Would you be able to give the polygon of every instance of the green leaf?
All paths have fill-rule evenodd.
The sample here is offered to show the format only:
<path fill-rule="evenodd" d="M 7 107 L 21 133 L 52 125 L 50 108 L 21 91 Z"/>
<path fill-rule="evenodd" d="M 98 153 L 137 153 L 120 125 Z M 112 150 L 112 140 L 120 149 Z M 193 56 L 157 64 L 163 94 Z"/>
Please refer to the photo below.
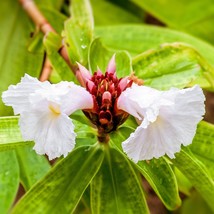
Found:
<path fill-rule="evenodd" d="M 72 72 L 70 68 L 63 58 L 62 58 L 58 52 L 58 51 L 61 47 L 62 41 L 61 42 L 61 37 L 55 33 L 49 32 L 43 40 L 46 52 L 47 52 L 48 58 L 50 61 L 55 71 L 56 71 L 60 81 L 64 80 L 65 81 L 74 81 L 76 80 L 75 76 Z"/>
<path fill-rule="evenodd" d="M 44 16 L 50 24 L 59 35 L 61 35 L 62 29 L 63 31 L 64 21 L 68 18 L 59 12 L 55 9 L 51 8 L 52 7 L 47 8 L 47 5 L 43 4 L 40 4 L 43 6 L 39 6 L 39 9 Z M 36 30 L 34 33 L 34 34 L 30 41 L 28 48 L 29 51 L 35 53 L 43 53 L 44 51 L 43 42 L 44 34 L 40 31 Z M 62 42 L 60 41 L 61 42 L 60 45 L 61 47 Z"/>
<path fill-rule="evenodd" d="M 71 18 L 65 22 L 65 30 L 63 34 L 65 38 L 65 45 L 67 49 L 71 62 L 71 64 L 75 65 L 77 61 L 78 62 L 85 66 L 87 65 L 88 57 L 88 52 L 89 46 L 92 40 L 93 32 L 93 19 L 91 7 L 89 1 L 90 0 L 73 0 L 71 6 L 71 12 L 72 18 Z"/>
<path fill-rule="evenodd" d="M 191 191 L 193 187 L 193 186 L 183 173 L 175 167 L 174 168 L 174 172 L 177 180 L 179 191 L 180 191 L 186 195 L 189 196 L 191 195 Z"/>
<path fill-rule="evenodd" d="M 158 158 L 160 159 L 155 159 L 147 162 L 145 161 L 141 161 L 136 164 L 133 163 L 135 166 L 143 175 L 150 184 L 159 197 L 168 209 L 172 210 L 177 208 L 181 203 L 178 193 L 178 189 L 176 179 L 174 174 L 170 166 L 167 161 L 163 158 Z M 123 141 L 125 141 L 134 130 L 127 127 L 122 127 L 111 135 L 112 146 L 113 145 L 115 145 L 123 154 L 123 151 L 121 145 Z"/>
<path fill-rule="evenodd" d="M 8 151 L 4 152 L 1 152 L 0 155 L 0 191 L 0 213 L 3 214 L 7 214 L 9 209 L 11 206 L 15 198 L 18 189 L 19 183 L 19 166 L 17 160 L 16 155 L 14 151 Z"/>
<path fill-rule="evenodd" d="M 178 188 L 176 178 L 168 162 L 163 158 L 158 158 L 160 159 L 153 159 L 147 162 L 148 161 L 141 161 L 136 164 L 136 166 L 150 184 L 161 200 L 164 204 L 169 210 L 173 210 L 177 208 L 177 207 L 181 205 L 181 201 L 179 197 Z"/>
<path fill-rule="evenodd" d="M 91 186 L 91 205 L 92 213 L 97 214 L 101 213 L 103 214 L 116 213 L 120 214 L 121 213 L 149 213 L 147 206 L 141 186 L 135 173 L 131 165 L 126 158 L 122 155 L 116 150 L 112 148 L 106 148 L 105 153 L 105 158 L 101 167 L 99 171 L 92 181 Z"/>
<path fill-rule="evenodd" d="M 25 147 L 24 147 L 16 149 L 16 154 L 18 159 L 20 171 L 20 176 L 21 182 L 23 186 L 26 191 L 31 188 L 34 183 L 35 183 L 40 179 L 47 173 L 50 168 L 50 165 L 47 159 L 43 156 L 36 154 L 36 153 L 32 148 L 31 146 L 27 146 Z"/>
<path fill-rule="evenodd" d="M 27 48 L 27 44 L 30 37 L 30 32 L 33 32 L 33 27 L 27 15 L 23 10 L 21 6 L 18 1 L 9 0 L 7 1 L 1 1 L 0 13 L 1 15 L 0 24 L 1 28 L 0 41 L 0 77 L 1 81 L 0 88 L 0 94 L 7 89 L 10 84 L 15 84 L 20 81 L 21 77 L 24 76 L 24 73 L 27 73 L 33 76 L 38 76 L 41 69 L 42 64 L 43 60 L 43 54 L 33 54 L 28 52 Z M 6 107 L 0 98 L 0 115 L 10 115 L 12 112 L 12 108 Z"/>
<path fill-rule="evenodd" d="M 214 9 L 214 5 L 212 0 L 203 0 L 205 1 L 197 0 L 189 0 L 188 2 L 184 0 L 163 0 L 165 1 L 157 0 L 147 0 L 143 1 L 137 0 L 131 0 L 136 4 L 147 11 L 154 16 L 171 27 L 186 31 L 205 39 L 211 42 L 214 42 L 213 35 L 214 32 L 213 27 L 214 18 L 213 13 Z"/>
<path fill-rule="evenodd" d="M 104 0 L 98 0 L 100 1 L 94 0 L 89 1 L 91 2 L 93 11 L 95 23 L 95 25 L 112 25 L 126 23 L 138 23 L 142 21 L 144 19 L 140 17 L 138 17 L 136 13 L 132 13 L 129 11 L 117 5 L 113 2 L 108 1 Z M 111 11 L 110 13 L 106 13 L 106 11 Z"/>
<path fill-rule="evenodd" d="M 12 116 L 10 117 L 0 117 L 0 151 L 8 150 L 9 149 L 13 149 L 19 146 L 27 146 L 25 145 L 34 144 L 31 142 L 24 142 L 22 137 L 18 123 L 18 118 L 20 118 L 16 116 Z"/>
<path fill-rule="evenodd" d="M 172 87 L 182 88 L 199 84 L 203 88 L 208 88 L 213 90 L 214 86 L 214 68 L 211 66 L 191 47 L 181 43 L 174 43 L 172 44 L 166 44 L 162 45 L 160 49 L 154 50 L 150 50 L 143 53 L 133 58 L 133 68 L 135 72 L 138 77 L 144 80 L 144 84 L 155 88 L 164 90 L 168 89 Z"/>
<path fill-rule="evenodd" d="M 33 187 L 19 202 L 12 211 L 12 213 L 40 213 L 46 214 L 53 213 L 64 213 L 62 214 L 70 213 L 74 210 L 82 195 L 84 191 L 92 179 L 99 169 L 103 159 L 103 152 L 99 145 L 95 147 L 80 147 L 69 154 L 66 158 L 61 161 L 50 170 L 48 174 Z"/>
<path fill-rule="evenodd" d="M 179 213 L 182 214 L 188 214 L 192 213 L 197 214 L 205 214 L 212 213 L 212 211 L 209 207 L 205 202 L 202 197 L 198 193 L 194 191 L 191 196 L 191 197 L 186 198 L 183 202 L 182 206 Z"/>
<path fill-rule="evenodd" d="M 186 176 L 196 189 L 201 195 L 213 211 L 214 211 L 214 206 L 213 202 L 214 194 L 214 183 L 211 177 L 206 168 L 194 155 L 189 152 L 187 148 L 185 148 L 175 155 L 176 157 L 175 159 L 171 159 L 171 160 L 180 171 Z"/>
<path fill-rule="evenodd" d="M 9 117 L 0 117 L 0 151 L 8 150 L 10 149 L 14 149 L 21 146 L 33 145 L 33 142 L 24 142 L 23 138 L 22 137 L 18 123 L 19 117 L 17 116 L 11 116 Z M 96 138 L 95 140 L 97 130 L 92 127 L 86 117 L 80 112 L 75 112 L 72 116 L 72 120 L 75 126 L 75 132 L 77 135 L 77 139 L 76 137 L 77 142 L 77 146 L 86 145 L 90 145 L 96 143 Z"/>
<path fill-rule="evenodd" d="M 92 72 L 97 71 L 98 67 L 102 70 L 101 71 L 105 72 L 108 64 L 113 55 L 116 54 L 115 56 L 116 68 L 116 72 L 118 77 L 123 77 L 130 74 L 132 71 L 131 59 L 129 55 L 126 51 L 120 51 L 114 52 L 110 50 L 104 46 L 99 38 L 96 38 L 92 43 L 90 47 L 89 61 L 89 65 L 90 69 Z"/>
<path fill-rule="evenodd" d="M 198 125 L 196 134 L 193 140 L 193 142 L 190 146 L 190 148 L 193 153 L 205 158 L 206 158 L 214 162 L 214 125 L 204 121 L 201 121 Z"/>
<path fill-rule="evenodd" d="M 161 27 L 157 27 L 145 25 L 140 25 L 128 24 L 130 25 L 125 25 L 98 27 L 95 30 L 95 35 L 101 37 L 104 44 L 109 48 L 113 50 L 127 50 L 130 54 L 135 55 L 139 54 L 146 50 L 156 48 L 160 46 L 161 44 L 166 43 L 181 42 L 189 44 L 198 52 L 212 65 L 214 65 L 214 59 L 213 55 L 214 51 L 214 47 L 208 43 L 187 34 L 177 31 Z"/>
<path fill-rule="evenodd" d="M 193 142 L 190 146 L 191 151 L 195 154 L 197 158 L 203 162 L 203 163 L 208 169 L 213 178 L 214 178 L 214 125 L 204 121 L 201 121 L 198 125 L 196 134 L 193 140 Z"/>

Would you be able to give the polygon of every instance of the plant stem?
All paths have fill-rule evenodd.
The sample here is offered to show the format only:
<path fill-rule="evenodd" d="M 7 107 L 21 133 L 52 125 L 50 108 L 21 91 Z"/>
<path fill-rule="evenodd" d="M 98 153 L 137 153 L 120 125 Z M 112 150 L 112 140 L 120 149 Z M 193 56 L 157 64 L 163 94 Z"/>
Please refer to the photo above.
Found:
<path fill-rule="evenodd" d="M 46 19 L 37 7 L 33 0 L 19 0 L 20 3 L 25 11 L 35 24 L 44 34 L 49 34 L 47 33 L 52 32 L 56 33 L 56 31 L 54 29 Z M 62 46 L 59 51 L 60 54 L 69 66 L 74 74 L 76 75 L 76 74 L 78 70 L 77 66 L 71 65 L 67 52 L 65 46 Z M 43 81 L 46 80 L 42 77 L 48 78 L 47 73 L 43 75 L 43 73 L 42 72 L 41 77 Z M 44 67 L 43 71 L 47 72 L 47 71 Z M 80 79 L 80 84 L 82 85 L 81 81 Z M 46 62 L 46 60 L 44 64 L 45 66 Z M 79 80 L 78 77 L 77 79 Z M 49 69 L 50 71 L 50 68 Z"/>

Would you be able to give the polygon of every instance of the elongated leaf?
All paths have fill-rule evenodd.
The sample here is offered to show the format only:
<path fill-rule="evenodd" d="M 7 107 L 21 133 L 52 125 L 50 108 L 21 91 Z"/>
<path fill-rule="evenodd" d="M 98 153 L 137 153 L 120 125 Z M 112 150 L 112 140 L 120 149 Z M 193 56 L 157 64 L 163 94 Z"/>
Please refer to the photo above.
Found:
<path fill-rule="evenodd" d="M 138 77 L 144 79 L 144 84 L 156 88 L 164 90 L 173 87 L 182 88 L 198 84 L 203 88 L 210 88 L 211 91 L 214 86 L 214 68 L 207 63 L 196 51 L 189 46 L 179 43 L 168 44 L 162 45 L 160 49 L 145 52 L 133 58 L 133 68 L 135 72 Z"/>
<path fill-rule="evenodd" d="M 65 44 L 72 64 L 76 64 L 74 63 L 79 62 L 82 64 L 86 66 L 87 65 L 88 53 L 89 46 L 91 42 L 93 34 L 93 19 L 91 7 L 89 1 L 90 0 L 73 0 L 71 6 L 71 14 L 72 18 L 71 18 L 65 22 L 65 32 L 64 30 Z"/>
<path fill-rule="evenodd" d="M 214 125 L 211 124 L 204 121 L 201 121 L 198 125 L 197 131 L 195 136 L 193 140 L 193 142 L 190 146 L 191 151 L 195 154 L 197 158 L 203 162 L 203 163 L 208 169 L 213 178 L 214 178 Z"/>
<path fill-rule="evenodd" d="M 212 65 L 214 65 L 214 59 L 213 55 L 214 51 L 214 47 L 211 45 L 201 40 L 187 34 L 181 32 L 160 27 L 156 27 L 145 25 L 134 25 L 128 24 L 130 25 L 125 25 L 98 27 L 95 30 L 95 35 L 101 37 L 104 44 L 108 47 L 114 50 L 126 50 L 133 55 L 139 54 L 149 49 L 158 47 L 164 43 L 183 42 L 192 45 L 196 51 L 197 51 Z"/>
<path fill-rule="evenodd" d="M 120 51 L 114 52 L 110 50 L 104 46 L 99 38 L 98 38 L 94 40 L 93 41 L 90 47 L 89 61 L 89 65 L 90 69 L 92 72 L 97 71 L 98 68 L 102 70 L 101 71 L 105 72 L 108 64 L 113 55 L 115 54 L 116 68 L 116 72 L 118 77 L 123 77 L 128 75 L 132 72 L 131 59 L 129 55 L 126 51 Z"/>
<path fill-rule="evenodd" d="M 174 28 L 180 29 L 191 33 L 213 42 L 214 42 L 213 36 L 214 30 L 213 32 L 214 10 L 214 5 L 212 0 L 203 0 L 205 1 L 197 0 L 189 0 L 188 2 L 184 0 L 167 0 L 163 1 L 159 0 L 147 0 L 143 1 L 139 0 L 131 0 L 135 3 L 155 16 L 168 25 Z"/>
<path fill-rule="evenodd" d="M 11 116 L 9 117 L 0 117 L 0 151 L 8 150 L 10 149 L 14 149 L 21 146 L 33 145 L 33 142 L 24 142 L 22 137 L 18 123 L 19 116 Z M 75 123 L 75 132 L 77 135 L 77 146 L 94 144 L 96 141 L 95 137 L 96 135 L 96 129 L 90 126 L 87 120 L 87 118 L 84 118 L 83 114 L 80 114 L 76 112 L 72 115 L 73 119 L 72 118 L 74 125 Z"/>
<path fill-rule="evenodd" d="M 105 158 L 101 167 L 98 173 L 92 181 L 91 186 L 91 205 L 92 213 L 97 214 L 106 214 L 113 213 L 117 214 L 124 213 L 148 213 L 148 210 L 144 196 L 139 182 L 132 167 L 124 156 L 120 154 L 117 150 L 108 147 L 105 151 Z"/>
<path fill-rule="evenodd" d="M 18 119 L 19 117 L 14 116 L 12 117 L 0 117 L 0 151 L 8 150 L 9 149 L 13 149 L 19 146 L 26 146 L 24 145 L 34 144 L 31 142 L 23 142 L 23 139 L 21 135 L 20 129 L 18 125 Z"/>
<path fill-rule="evenodd" d="M 214 162 L 214 125 L 204 121 L 201 121 L 198 125 L 196 134 L 194 138 L 193 142 L 190 146 L 190 148 L 193 152 L 193 153 L 205 158 L 206 158 Z"/>
<path fill-rule="evenodd" d="M 40 179 L 47 173 L 50 168 L 50 165 L 47 159 L 43 156 L 36 154 L 34 150 L 33 150 L 31 146 L 27 146 L 25 147 L 24 147 L 16 149 L 16 154 L 18 159 L 20 171 L 20 177 L 22 184 L 24 187 L 26 191 L 35 183 Z"/>
<path fill-rule="evenodd" d="M 43 42 L 44 42 L 45 49 L 48 55 L 48 59 L 49 59 L 53 67 L 57 73 L 60 81 L 64 80 L 65 81 L 75 81 L 76 79 L 75 75 L 72 73 L 71 69 L 65 61 L 60 55 L 58 52 L 59 48 L 60 49 L 62 41 L 60 36 L 54 33 L 50 32 L 45 38 Z"/>
<path fill-rule="evenodd" d="M 91 0 L 90 3 L 91 1 L 93 11 L 95 23 L 95 25 L 113 25 L 123 23 L 138 23 L 142 21 L 143 20 L 140 16 L 139 18 L 136 13 L 132 13 L 132 12 L 125 9 L 120 6 L 117 5 L 113 2 L 102 0 L 96 1 L 98 0 Z M 106 11 L 111 11 L 110 13 L 106 13 Z"/>
<path fill-rule="evenodd" d="M 189 152 L 187 148 L 185 148 L 180 151 L 180 152 L 176 154 L 176 158 L 171 160 L 180 171 L 186 176 L 196 189 L 201 195 L 213 211 L 214 211 L 214 206 L 213 202 L 214 194 L 214 183 L 210 175 L 204 165 L 198 160 Z"/>
<path fill-rule="evenodd" d="M 179 197 L 178 188 L 176 178 L 170 166 L 164 158 L 160 158 L 158 159 L 154 159 L 148 162 L 144 161 L 141 161 L 136 165 L 139 170 L 147 180 L 164 204 L 169 210 L 173 210 L 177 208 L 177 207 L 181 205 L 181 201 Z"/>
<path fill-rule="evenodd" d="M 7 89 L 10 84 L 14 84 L 20 81 L 21 77 L 24 76 L 24 73 L 27 73 L 33 76 L 38 76 L 41 69 L 43 58 L 43 54 L 32 54 L 27 51 L 27 47 L 28 41 L 30 37 L 30 32 L 34 31 L 30 20 L 24 12 L 21 6 L 18 1 L 9 0 L 7 1 L 1 1 L 0 12 L 1 16 L 0 21 L 1 30 L 0 39 L 0 77 L 1 81 L 0 88 L 0 94 Z M 3 104 L 0 98 L 0 115 L 10 115 L 12 112 L 12 108 L 7 107 Z"/>
<path fill-rule="evenodd" d="M 181 203 L 178 193 L 178 189 L 176 179 L 174 174 L 171 168 L 167 162 L 164 158 L 160 158 L 156 160 L 152 160 L 148 162 L 144 161 L 141 161 L 136 164 L 133 163 L 137 168 L 143 175 L 150 184 L 159 197 L 168 209 L 172 210 L 177 208 Z M 116 145 L 118 149 L 122 152 L 122 148 L 121 146 L 122 142 L 128 138 L 130 134 L 133 130 L 127 127 L 123 127 L 116 131 L 118 132 L 113 133 L 112 138 L 111 137 L 112 144 Z"/>
<path fill-rule="evenodd" d="M 7 214 L 9 209 L 12 204 L 17 192 L 19 184 L 19 167 L 15 152 L 13 151 L 7 151 L 3 152 L 0 152 L 0 213 L 3 214 Z"/>
<path fill-rule="evenodd" d="M 103 159 L 103 150 L 99 147 L 80 147 L 71 153 L 66 158 L 61 161 L 46 175 L 44 179 L 40 180 L 21 200 L 15 207 L 11 213 L 48 213 L 46 214 L 53 213 L 70 213 L 74 210 L 84 191 L 96 173 L 98 171 Z"/>

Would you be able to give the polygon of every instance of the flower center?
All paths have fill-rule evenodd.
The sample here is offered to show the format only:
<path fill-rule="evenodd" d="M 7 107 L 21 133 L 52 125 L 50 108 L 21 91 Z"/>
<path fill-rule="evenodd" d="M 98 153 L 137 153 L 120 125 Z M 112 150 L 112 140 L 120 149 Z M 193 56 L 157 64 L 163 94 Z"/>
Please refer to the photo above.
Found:
<path fill-rule="evenodd" d="M 49 105 L 49 108 L 54 115 L 57 116 L 60 114 L 61 114 L 61 112 L 59 106 L 57 106 Z"/>
<path fill-rule="evenodd" d="M 117 100 L 120 95 L 126 88 L 131 86 L 132 82 L 126 78 L 122 78 L 118 79 L 115 73 L 110 73 L 106 72 L 105 75 L 98 71 L 91 77 L 91 79 L 86 82 L 86 89 L 92 94 L 94 101 L 94 108 L 89 111 L 84 111 L 85 114 L 91 121 L 94 124 L 98 127 L 98 133 L 108 133 L 117 129 L 117 127 L 121 124 L 127 119 L 128 115 L 126 112 L 117 109 Z"/>

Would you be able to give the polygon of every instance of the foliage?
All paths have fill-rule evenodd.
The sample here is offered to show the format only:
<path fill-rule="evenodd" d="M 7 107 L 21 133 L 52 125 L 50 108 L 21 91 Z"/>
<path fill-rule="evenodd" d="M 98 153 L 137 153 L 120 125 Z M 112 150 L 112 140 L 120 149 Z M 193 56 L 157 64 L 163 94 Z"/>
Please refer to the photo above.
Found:
<path fill-rule="evenodd" d="M 116 59 L 117 73 L 119 77 L 130 75 L 133 70 L 136 76 L 144 80 L 144 84 L 159 89 L 167 90 L 171 87 L 183 88 L 198 84 L 205 90 L 214 91 L 214 69 L 213 10 L 214 6 L 211 0 L 201 1 L 178 1 L 174 0 L 158 1 L 151 0 L 107 1 L 83 0 L 74 0 L 68 5 L 62 0 L 35 0 L 36 4 L 49 22 L 56 31 L 44 36 L 25 13 L 18 1 L 9 0 L 0 2 L 1 17 L 0 22 L 1 29 L 0 40 L 0 92 L 6 90 L 9 85 L 19 82 L 21 77 L 26 73 L 39 77 L 43 62 L 45 52 L 52 65 L 53 69 L 50 79 L 54 83 L 64 80 L 78 82 L 69 67 L 75 66 L 77 61 L 85 65 L 93 72 L 99 67 L 104 70 L 111 56 L 116 52 Z M 180 209 L 180 213 L 188 213 L 191 206 L 199 201 L 198 207 L 208 213 L 214 212 L 214 125 L 204 121 L 199 123 L 193 143 L 176 154 L 176 158 L 171 160 L 166 157 L 149 161 L 141 161 L 136 164 L 127 158 L 121 149 L 121 144 L 137 126 L 135 120 L 131 117 L 116 131 L 111 134 L 111 140 L 109 145 L 103 145 L 96 142 L 96 131 L 80 111 L 71 116 L 75 124 L 77 136 L 76 148 L 66 158 L 58 159 L 52 167 L 45 157 L 37 155 L 32 149 L 34 142 L 24 142 L 21 135 L 18 124 L 18 116 L 13 116 L 10 108 L 5 106 L 0 99 L 0 166 L 0 213 L 7 213 L 11 209 L 13 214 L 24 213 L 72 213 L 150 213 L 146 200 L 146 195 L 141 183 L 141 175 L 145 178 L 168 210 L 174 210 L 181 206 L 179 191 L 190 197 Z M 63 40 L 67 50 L 71 66 L 62 59 L 59 52 Z M 20 202 L 13 206 L 20 182 L 26 191 Z M 160 20 L 165 27 L 148 25 L 148 13 Z"/>

